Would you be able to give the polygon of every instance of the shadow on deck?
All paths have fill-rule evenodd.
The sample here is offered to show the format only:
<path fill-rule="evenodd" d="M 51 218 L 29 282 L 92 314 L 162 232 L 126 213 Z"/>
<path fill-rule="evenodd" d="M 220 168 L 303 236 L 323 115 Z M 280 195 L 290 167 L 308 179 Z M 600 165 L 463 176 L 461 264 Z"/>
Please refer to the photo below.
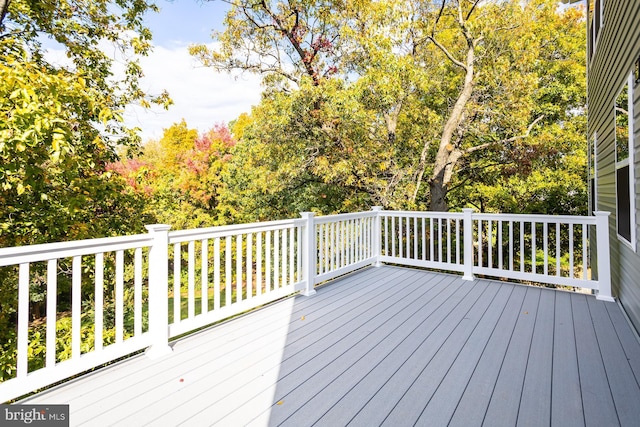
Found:
<path fill-rule="evenodd" d="M 292 297 L 175 342 L 173 354 L 157 361 L 138 356 L 31 397 L 21 403 L 69 403 L 72 425 L 218 425 L 361 426 L 388 425 L 472 426 L 557 425 L 637 426 L 640 419 L 640 346 L 618 305 L 596 300 L 593 296 L 486 280 L 464 281 L 458 276 L 386 266 L 362 270 L 318 288 L 315 297 Z"/>

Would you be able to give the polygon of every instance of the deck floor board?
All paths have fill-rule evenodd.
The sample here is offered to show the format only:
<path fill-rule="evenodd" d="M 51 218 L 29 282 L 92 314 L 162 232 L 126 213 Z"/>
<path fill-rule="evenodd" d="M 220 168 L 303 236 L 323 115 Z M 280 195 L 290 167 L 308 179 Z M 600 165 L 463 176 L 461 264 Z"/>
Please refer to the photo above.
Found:
<path fill-rule="evenodd" d="M 552 378 L 552 413 L 551 422 L 552 426 L 581 426 L 585 425 L 580 386 L 580 381 L 578 368 L 573 318 L 571 308 L 571 294 L 563 292 L 557 292 L 555 296 L 555 313 Z M 557 398 L 562 404 L 554 404 Z"/>
<path fill-rule="evenodd" d="M 458 276 L 390 266 L 362 270 L 319 287 L 313 297 L 291 297 L 175 341 L 173 354 L 154 361 L 141 354 L 28 398 L 25 403 L 69 403 L 72 425 L 116 425 L 325 426 L 424 425 L 445 426 L 636 425 L 640 415 L 640 344 L 617 304 L 598 301 L 592 296 L 481 279 L 466 282 Z"/>
<path fill-rule="evenodd" d="M 526 367 L 535 321 L 535 315 L 539 302 L 540 290 L 535 288 L 527 288 L 522 296 L 522 303 L 518 311 L 518 316 L 498 376 L 484 420 L 484 424 L 490 426 L 511 426 L 516 425 L 521 395 L 526 371 Z"/>
<path fill-rule="evenodd" d="M 509 286 L 510 294 L 498 322 L 492 333 L 491 337 L 464 391 L 459 399 L 451 420 L 450 425 L 455 426 L 478 426 L 482 425 L 507 349 L 517 321 L 525 289 L 521 287 Z"/>
<path fill-rule="evenodd" d="M 547 356 L 552 353 L 553 344 L 554 306 L 555 292 L 547 289 L 542 289 L 538 306 L 535 316 L 535 324 L 531 340 L 530 352 L 527 361 L 527 368 L 522 391 L 517 426 L 532 427 L 549 424 L 551 417 L 551 390 L 552 358 Z"/>

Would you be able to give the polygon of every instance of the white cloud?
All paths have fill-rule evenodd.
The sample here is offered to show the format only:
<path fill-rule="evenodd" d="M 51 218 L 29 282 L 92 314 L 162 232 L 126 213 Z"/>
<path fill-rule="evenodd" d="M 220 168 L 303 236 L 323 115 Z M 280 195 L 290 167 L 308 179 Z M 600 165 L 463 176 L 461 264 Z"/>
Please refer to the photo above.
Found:
<path fill-rule="evenodd" d="M 215 123 L 234 121 L 242 112 L 250 112 L 251 106 L 259 103 L 262 89 L 259 76 L 246 74 L 235 77 L 226 73 L 217 72 L 213 69 L 200 66 L 194 58 L 189 55 L 187 45 L 177 44 L 169 48 L 158 46 L 146 57 L 141 58 L 140 62 L 145 76 L 140 83 L 142 89 L 148 94 L 159 94 L 164 90 L 168 91 L 174 103 L 167 111 L 157 106 L 147 109 L 137 106 L 128 106 L 123 116 L 128 127 L 140 127 L 143 141 L 161 138 L 164 129 L 184 118 L 190 128 L 195 128 L 202 132 L 211 129 Z M 56 46 L 46 50 L 46 59 L 52 63 L 73 68 L 73 64 L 63 49 Z M 121 77 L 124 73 L 124 62 L 116 50 L 111 46 L 106 45 L 101 48 L 115 59 L 111 69 L 114 74 Z"/>
<path fill-rule="evenodd" d="M 150 55 L 142 59 L 141 63 L 145 76 L 141 82 L 141 88 L 147 92 L 157 94 L 166 89 L 175 103 L 167 111 L 157 106 L 147 111 L 141 107 L 131 106 L 124 112 L 127 125 L 141 127 L 143 140 L 160 138 L 164 129 L 184 118 L 190 128 L 206 131 L 219 122 L 228 122 L 236 118 L 243 112 L 250 112 L 251 106 L 259 103 L 261 91 L 260 78 L 254 75 L 243 75 L 236 78 L 225 73 L 220 73 L 210 68 L 201 67 L 188 53 L 186 45 L 169 48 L 157 46 Z"/>

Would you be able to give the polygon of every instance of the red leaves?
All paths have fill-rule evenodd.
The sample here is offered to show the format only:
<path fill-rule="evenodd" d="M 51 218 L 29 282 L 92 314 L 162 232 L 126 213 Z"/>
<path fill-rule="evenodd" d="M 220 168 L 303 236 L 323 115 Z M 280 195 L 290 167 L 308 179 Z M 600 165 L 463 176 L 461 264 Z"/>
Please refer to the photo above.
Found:
<path fill-rule="evenodd" d="M 314 52 L 327 52 L 331 51 L 333 47 L 333 43 L 323 36 L 319 36 L 317 39 L 312 42 L 311 46 Z"/>

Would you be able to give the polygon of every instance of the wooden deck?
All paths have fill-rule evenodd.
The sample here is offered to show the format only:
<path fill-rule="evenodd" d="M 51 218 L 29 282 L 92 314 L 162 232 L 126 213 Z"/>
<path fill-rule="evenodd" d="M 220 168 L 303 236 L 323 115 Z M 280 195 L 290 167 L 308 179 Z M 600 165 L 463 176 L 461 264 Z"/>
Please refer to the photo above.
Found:
<path fill-rule="evenodd" d="M 397 267 L 370 268 L 318 288 L 315 296 L 290 298 L 175 342 L 173 355 L 155 361 L 140 355 L 30 398 L 25 403 L 70 403 L 71 425 L 239 426 L 243 425 L 332 426 L 403 426 L 546 425 L 569 426 L 638 426 L 640 422 L 640 346 L 617 304 L 598 301 L 592 296 L 485 280 L 463 281 L 460 277 Z"/>

